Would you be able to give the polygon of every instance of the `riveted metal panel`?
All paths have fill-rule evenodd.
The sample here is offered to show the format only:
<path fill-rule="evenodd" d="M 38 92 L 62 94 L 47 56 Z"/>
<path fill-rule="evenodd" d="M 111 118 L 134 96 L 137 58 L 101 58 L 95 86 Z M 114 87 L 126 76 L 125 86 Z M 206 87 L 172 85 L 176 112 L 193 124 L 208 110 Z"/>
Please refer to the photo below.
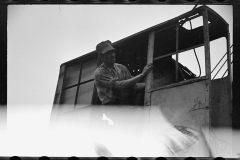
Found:
<path fill-rule="evenodd" d="M 211 126 L 215 128 L 227 127 L 231 127 L 232 125 L 232 121 L 231 116 L 232 112 L 231 101 L 231 96 L 230 91 L 231 93 L 231 87 L 229 84 L 229 80 L 228 76 L 226 77 L 221 79 L 217 79 L 212 81 L 211 89 L 212 93 L 211 98 L 212 103 L 211 108 L 212 108 L 211 119 Z"/>

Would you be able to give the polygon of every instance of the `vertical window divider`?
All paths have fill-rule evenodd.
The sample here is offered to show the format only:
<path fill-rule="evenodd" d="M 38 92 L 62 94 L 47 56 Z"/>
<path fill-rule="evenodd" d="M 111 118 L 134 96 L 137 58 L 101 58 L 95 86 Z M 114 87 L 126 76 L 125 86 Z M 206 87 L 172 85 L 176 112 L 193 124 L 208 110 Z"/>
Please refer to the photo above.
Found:
<path fill-rule="evenodd" d="M 178 57 L 179 43 L 179 23 L 177 23 L 176 28 L 176 53 L 177 51 L 176 56 L 176 60 L 175 67 L 176 67 L 175 71 L 176 75 L 175 73 L 176 76 L 175 79 L 177 83 L 178 81 Z"/>
<path fill-rule="evenodd" d="M 77 85 L 76 95 L 74 104 L 74 108 L 76 108 L 76 107 L 78 96 L 79 89 L 81 77 L 82 71 L 83 62 L 81 59 L 80 64 L 81 62 L 80 68 L 79 77 Z"/>

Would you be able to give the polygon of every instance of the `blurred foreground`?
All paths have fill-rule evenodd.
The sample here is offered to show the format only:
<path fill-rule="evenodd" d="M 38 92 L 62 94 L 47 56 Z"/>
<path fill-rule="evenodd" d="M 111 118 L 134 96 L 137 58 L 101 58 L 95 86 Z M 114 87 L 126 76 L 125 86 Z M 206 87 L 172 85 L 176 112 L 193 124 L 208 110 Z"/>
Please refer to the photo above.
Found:
<path fill-rule="evenodd" d="M 30 128 L 22 127 L 22 129 L 13 130 L 13 129 L 1 133 L 0 142 L 1 140 L 0 151 L 0 156 L 36 156 L 67 157 L 73 156 L 82 157 L 97 157 L 101 156 L 114 157 L 127 157 L 131 156 L 140 157 L 203 157 L 218 157 L 235 158 L 239 157 L 240 149 L 240 132 L 225 128 L 217 129 L 211 129 L 203 128 L 199 130 L 195 128 L 188 128 L 181 126 L 174 126 L 168 122 L 158 107 L 144 108 L 137 107 L 109 106 L 107 107 L 97 106 L 87 109 L 81 109 L 81 113 L 69 114 L 60 117 L 50 117 L 54 119 L 49 128 L 38 130 L 37 126 Z M 20 128 L 25 124 L 19 123 Z M 21 112 L 27 115 L 29 112 Z"/>

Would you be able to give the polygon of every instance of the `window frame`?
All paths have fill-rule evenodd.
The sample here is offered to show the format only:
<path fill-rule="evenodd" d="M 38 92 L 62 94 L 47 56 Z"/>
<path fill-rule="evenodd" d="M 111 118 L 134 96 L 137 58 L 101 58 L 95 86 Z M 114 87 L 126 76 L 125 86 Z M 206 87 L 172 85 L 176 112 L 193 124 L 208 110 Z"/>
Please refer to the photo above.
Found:
<path fill-rule="evenodd" d="M 84 84 L 94 81 L 94 78 L 91 78 L 87 80 L 81 81 L 83 66 L 83 64 L 89 60 L 96 59 L 96 67 L 97 69 L 97 65 L 98 57 L 95 55 L 91 56 L 89 56 L 81 58 L 82 59 L 77 60 L 77 62 L 75 61 L 68 64 L 66 64 L 66 69 L 64 74 L 63 83 L 62 93 L 63 93 L 61 97 L 60 104 L 64 104 L 63 102 L 63 98 L 66 90 L 71 89 L 69 88 L 77 87 L 76 92 L 74 99 L 74 103 L 73 104 L 75 110 L 76 108 L 76 107 L 78 99 L 79 91 L 79 87 Z M 77 83 L 66 87 L 63 86 L 65 86 L 67 71 L 68 67 L 72 65 L 73 64 L 76 63 L 80 64 L 79 69 L 80 70 L 79 73 Z M 94 88 L 93 86 L 93 91 L 91 92 L 94 92 Z M 89 98 L 92 99 L 92 97 Z M 92 103 L 88 104 L 91 105 L 91 104 Z"/>
<path fill-rule="evenodd" d="M 207 80 L 208 78 L 207 73 L 206 71 L 205 76 L 202 76 L 187 80 L 181 81 L 178 80 L 178 74 L 179 64 L 178 66 L 179 53 L 181 53 L 187 51 L 200 47 L 204 47 L 206 46 L 206 42 L 204 40 L 204 42 L 197 45 L 194 45 L 184 49 L 179 50 L 179 25 L 183 25 L 183 24 L 196 18 L 201 17 L 203 18 L 203 38 L 204 36 L 204 28 L 206 24 L 206 21 L 204 25 L 204 20 L 206 19 L 203 14 L 196 13 L 196 14 L 186 18 L 180 20 L 174 24 L 171 25 L 165 28 L 155 31 L 155 34 L 159 32 L 167 29 L 171 27 L 175 26 L 176 32 L 176 44 L 175 46 L 176 48 L 174 52 L 168 53 L 160 56 L 154 57 L 153 58 L 153 62 L 160 59 L 171 56 L 176 55 L 175 68 L 175 83 L 158 87 L 151 87 L 151 90 L 150 88 L 149 93 L 157 90 L 174 87 L 186 84 L 192 83 L 198 81 Z M 206 65 L 206 59 L 205 62 L 205 67 L 204 65 L 205 70 L 207 70 Z M 204 53 L 205 55 L 207 54 L 205 53 Z M 209 32 L 208 35 L 209 37 Z M 207 43 L 209 43 L 208 41 Z"/>

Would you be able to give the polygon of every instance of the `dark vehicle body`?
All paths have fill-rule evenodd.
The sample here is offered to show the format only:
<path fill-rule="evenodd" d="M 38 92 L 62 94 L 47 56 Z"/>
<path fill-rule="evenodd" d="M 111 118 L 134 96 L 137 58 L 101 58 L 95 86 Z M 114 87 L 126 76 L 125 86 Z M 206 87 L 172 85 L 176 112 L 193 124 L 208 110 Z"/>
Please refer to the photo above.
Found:
<path fill-rule="evenodd" d="M 223 18 L 210 8 L 206 6 L 201 6 L 177 17 L 149 28 L 125 38 L 113 43 L 113 47 L 117 49 L 117 62 L 126 66 L 133 76 L 141 73 L 143 68 L 146 64 L 153 63 L 154 67 L 153 71 L 146 77 L 145 81 L 146 85 L 144 99 L 143 101 L 136 99 L 139 108 L 142 108 L 148 112 L 148 122 L 150 123 L 156 110 L 160 110 L 162 114 L 171 125 L 178 127 L 183 127 L 192 129 L 202 134 L 208 143 L 220 143 L 221 140 L 214 139 L 211 130 L 215 128 L 231 128 L 232 122 L 232 79 L 230 45 L 229 25 Z M 101 105 L 94 83 L 93 74 L 96 68 L 102 63 L 98 56 L 97 52 L 94 51 L 62 64 L 60 70 L 52 111 L 51 122 L 52 126 L 57 126 L 59 122 L 67 121 L 85 125 L 90 127 L 91 117 L 95 117 L 94 110 L 97 106 Z M 226 46 L 226 54 L 220 53 L 226 57 L 225 71 L 222 77 L 215 78 L 213 72 L 218 64 L 213 66 L 210 47 L 212 41 L 224 38 Z M 198 48 L 202 48 L 203 52 L 201 53 L 204 58 L 201 68 L 200 75 L 195 75 L 197 74 L 178 59 L 187 52 Z M 187 29 L 184 25 L 195 19 L 201 20 L 201 25 L 194 28 Z M 231 136 L 223 140 L 232 144 Z M 197 64 L 196 58 L 188 61 L 193 61 Z M 149 132 L 151 129 L 151 125 L 149 125 Z"/>

